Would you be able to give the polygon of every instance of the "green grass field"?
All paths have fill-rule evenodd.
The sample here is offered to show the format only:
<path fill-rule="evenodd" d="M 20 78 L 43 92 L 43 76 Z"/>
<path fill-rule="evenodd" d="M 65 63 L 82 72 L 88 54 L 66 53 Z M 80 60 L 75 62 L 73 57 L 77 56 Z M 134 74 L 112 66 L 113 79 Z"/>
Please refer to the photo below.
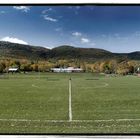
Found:
<path fill-rule="evenodd" d="M 91 133 L 95 134 L 100 133 L 140 133 L 140 78 L 136 76 L 122 76 L 112 77 L 110 76 L 106 77 L 102 75 L 97 75 L 90 73 L 56 73 L 49 73 L 39 74 L 33 73 L 31 74 L 12 74 L 0 77 L 0 133 L 61 133 Z M 71 97 L 72 121 L 69 121 L 69 80 L 70 76 L 72 79 L 72 95 Z"/>

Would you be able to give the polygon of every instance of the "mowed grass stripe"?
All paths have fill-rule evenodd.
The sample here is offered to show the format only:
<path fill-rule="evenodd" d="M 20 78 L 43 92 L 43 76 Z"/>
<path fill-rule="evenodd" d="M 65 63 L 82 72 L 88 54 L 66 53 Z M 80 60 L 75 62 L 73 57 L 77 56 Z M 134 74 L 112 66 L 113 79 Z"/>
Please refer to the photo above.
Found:
<path fill-rule="evenodd" d="M 81 78 L 81 82 L 77 81 L 77 79 L 75 79 L 74 84 L 73 99 L 73 118 L 77 120 L 86 120 L 86 119 L 90 120 L 94 120 L 103 119 L 101 120 L 108 119 L 106 120 L 113 119 L 126 118 L 130 119 L 135 118 L 140 118 L 140 111 L 137 110 L 140 106 L 140 98 L 139 89 L 140 89 L 139 84 L 139 79 L 138 79 L 133 76 L 130 77 L 123 77 L 117 78 L 112 77 L 106 78 L 99 78 L 99 80 L 93 80 L 89 81 L 83 80 Z M 108 83 L 109 86 L 102 88 L 93 88 L 103 82 Z M 136 110 L 138 111 L 136 113 L 135 109 Z M 86 88 L 89 87 L 91 88 Z"/>
<path fill-rule="evenodd" d="M 68 85 L 66 84 L 67 80 L 62 78 L 61 82 L 56 81 L 54 82 L 49 82 L 45 79 L 36 80 L 32 79 L 27 79 L 29 80 L 23 79 L 9 79 L 7 80 L 0 80 L 0 84 L 2 88 L 0 92 L 0 96 L 1 100 L 0 105 L 0 117 L 9 118 L 9 117 L 14 118 L 19 118 L 19 119 L 24 117 L 26 119 L 68 119 Z M 32 86 L 33 84 L 39 87 L 39 88 L 34 87 Z"/>

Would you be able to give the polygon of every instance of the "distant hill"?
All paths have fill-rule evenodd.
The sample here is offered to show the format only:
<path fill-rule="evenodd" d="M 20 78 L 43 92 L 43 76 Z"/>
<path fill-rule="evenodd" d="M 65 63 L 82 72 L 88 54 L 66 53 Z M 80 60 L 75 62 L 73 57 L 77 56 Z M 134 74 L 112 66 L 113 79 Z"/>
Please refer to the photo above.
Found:
<path fill-rule="evenodd" d="M 51 50 L 51 54 L 50 57 L 53 58 L 73 58 L 88 59 L 101 59 L 113 57 L 113 54 L 110 52 L 102 49 L 88 48 L 77 48 L 70 46 L 61 46 L 57 47 Z"/>
<path fill-rule="evenodd" d="M 138 60 L 140 60 L 140 51 L 135 51 L 137 52 L 128 53 L 127 55 L 129 59 Z"/>
<path fill-rule="evenodd" d="M 86 61 L 106 59 L 114 59 L 127 58 L 133 60 L 140 60 L 140 52 L 124 53 L 113 53 L 106 50 L 94 48 L 78 48 L 71 46 L 65 45 L 54 48 L 51 50 L 43 47 L 37 46 L 25 45 L 14 43 L 0 41 L 0 58 L 14 58 L 21 59 L 23 58 L 33 60 L 37 60 L 56 59 L 81 59 Z"/>
<path fill-rule="evenodd" d="M 16 58 L 20 59 L 24 58 L 29 59 L 46 59 L 50 50 L 45 48 L 36 46 L 37 47 L 29 45 L 24 45 L 15 43 L 11 43 L 2 41 L 0 41 L 0 57 L 5 57 Z"/>

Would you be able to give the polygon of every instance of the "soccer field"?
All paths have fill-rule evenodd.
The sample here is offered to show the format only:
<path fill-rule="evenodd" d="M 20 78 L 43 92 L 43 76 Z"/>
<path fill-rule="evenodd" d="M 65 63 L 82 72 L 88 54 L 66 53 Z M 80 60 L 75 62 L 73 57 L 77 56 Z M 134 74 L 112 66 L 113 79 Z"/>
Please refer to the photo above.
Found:
<path fill-rule="evenodd" d="M 11 75 L 1 76 L 0 81 L 0 133 L 61 133 L 59 134 L 66 133 L 90 133 L 94 134 L 101 133 L 140 133 L 140 78 L 136 76 L 128 76 L 106 77 L 102 75 L 97 75 L 90 73 L 44 73 L 39 74 L 34 73 L 30 74 L 15 74 Z M 71 82 L 69 79 L 71 76 Z"/>

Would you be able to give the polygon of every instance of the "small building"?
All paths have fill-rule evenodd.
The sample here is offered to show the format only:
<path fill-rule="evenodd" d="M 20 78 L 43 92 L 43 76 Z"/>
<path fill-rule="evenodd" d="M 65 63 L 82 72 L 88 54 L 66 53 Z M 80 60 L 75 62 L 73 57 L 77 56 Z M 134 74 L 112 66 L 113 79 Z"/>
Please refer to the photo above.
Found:
<path fill-rule="evenodd" d="M 18 72 L 20 70 L 17 68 L 10 68 L 9 67 L 8 72 L 12 72 L 13 73 L 14 72 Z"/>
<path fill-rule="evenodd" d="M 65 72 L 69 73 L 74 72 L 82 72 L 84 70 L 80 68 L 69 67 L 67 68 L 51 68 L 52 72 Z"/>
<path fill-rule="evenodd" d="M 137 70 L 138 73 L 140 73 L 140 67 L 138 67 Z"/>

